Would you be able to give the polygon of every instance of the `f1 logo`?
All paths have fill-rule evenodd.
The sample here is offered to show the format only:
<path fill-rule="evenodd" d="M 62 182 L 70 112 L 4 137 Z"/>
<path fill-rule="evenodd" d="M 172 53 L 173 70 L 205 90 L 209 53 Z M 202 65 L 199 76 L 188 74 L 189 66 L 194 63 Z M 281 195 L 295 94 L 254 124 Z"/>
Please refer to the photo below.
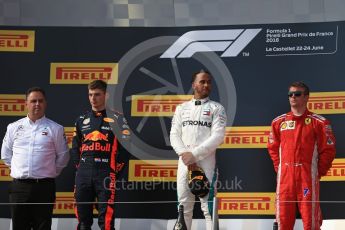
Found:
<path fill-rule="evenodd" d="M 229 29 L 227 30 L 201 30 L 191 31 L 184 34 L 171 46 L 159 57 L 162 58 L 190 58 L 194 53 L 199 52 L 224 51 L 220 57 L 234 57 L 238 55 L 249 43 L 262 29 Z"/>

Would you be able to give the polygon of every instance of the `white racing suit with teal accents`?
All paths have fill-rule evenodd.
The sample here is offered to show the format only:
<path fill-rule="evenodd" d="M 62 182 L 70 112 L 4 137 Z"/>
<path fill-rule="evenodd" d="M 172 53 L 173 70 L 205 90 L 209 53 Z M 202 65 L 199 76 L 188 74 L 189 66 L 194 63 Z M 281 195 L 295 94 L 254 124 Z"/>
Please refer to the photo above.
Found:
<path fill-rule="evenodd" d="M 184 152 L 191 152 L 196 160 L 196 164 L 203 169 L 211 185 L 209 194 L 202 198 L 200 198 L 201 206 L 203 212 L 206 220 L 206 230 L 212 230 L 212 202 L 216 192 L 216 188 L 217 173 L 215 173 L 216 158 L 215 157 L 216 148 L 223 143 L 225 133 L 226 121 L 226 115 L 224 107 L 220 104 L 209 99 L 208 97 L 197 102 L 193 99 L 178 106 L 177 107 L 172 122 L 170 137 L 171 145 L 178 155 Z M 188 169 L 179 156 L 177 179 L 178 202 L 184 206 L 184 216 L 188 230 L 191 229 L 195 197 L 190 191 L 188 184 Z"/>

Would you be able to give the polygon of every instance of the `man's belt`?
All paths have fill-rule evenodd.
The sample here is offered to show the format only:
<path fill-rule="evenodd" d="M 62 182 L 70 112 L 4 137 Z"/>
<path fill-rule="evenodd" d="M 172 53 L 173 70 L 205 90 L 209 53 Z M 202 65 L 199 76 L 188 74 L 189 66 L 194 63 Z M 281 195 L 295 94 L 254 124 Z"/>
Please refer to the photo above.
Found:
<path fill-rule="evenodd" d="M 36 179 L 32 178 L 22 179 L 18 179 L 14 178 L 13 180 L 14 182 L 29 183 L 40 183 L 53 182 L 56 180 L 53 178 L 41 178 L 37 179 L 39 178 Z"/>

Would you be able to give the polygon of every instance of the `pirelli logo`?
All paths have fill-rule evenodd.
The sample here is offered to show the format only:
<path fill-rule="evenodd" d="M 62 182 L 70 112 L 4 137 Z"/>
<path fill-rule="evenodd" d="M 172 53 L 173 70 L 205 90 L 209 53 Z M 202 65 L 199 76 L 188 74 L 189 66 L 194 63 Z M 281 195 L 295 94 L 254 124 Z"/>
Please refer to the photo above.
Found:
<path fill-rule="evenodd" d="M 141 160 L 130 160 L 129 165 L 129 174 L 128 181 L 155 181 L 174 182 L 176 181 L 177 171 L 177 160 L 149 160 L 145 161 Z"/>
<path fill-rule="evenodd" d="M 345 113 L 345 91 L 340 91 L 338 92 L 324 92 L 310 93 L 310 95 L 308 103 L 308 109 L 316 113 L 321 114 L 341 114 Z"/>
<path fill-rule="evenodd" d="M 173 116 L 174 113 L 177 106 L 182 103 L 189 100 L 194 96 L 191 95 L 133 95 L 132 97 L 131 116 L 140 116 L 144 117 L 149 116 L 153 117 L 168 116 Z"/>
<path fill-rule="evenodd" d="M 53 214 L 75 214 L 75 210 L 74 209 L 76 205 L 75 204 L 74 193 L 72 192 L 56 192 L 56 199 L 53 211 Z M 93 213 L 96 214 L 98 213 L 96 209 L 94 207 Z"/>
<path fill-rule="evenodd" d="M 69 148 L 73 147 L 72 146 L 73 135 L 74 133 L 75 128 L 73 127 L 64 127 L 64 130 L 68 144 Z"/>
<path fill-rule="evenodd" d="M 53 211 L 54 214 L 72 214 L 76 213 L 74 211 L 75 203 L 74 205 L 75 199 L 74 201 L 74 196 L 73 192 L 56 192 L 56 199 Z"/>
<path fill-rule="evenodd" d="M 35 35 L 35 31 L 10 30 L 0 30 L 0 51 L 11 52 L 34 52 Z"/>
<path fill-rule="evenodd" d="M 338 159 L 334 159 L 332 163 L 332 167 L 330 168 L 325 176 L 321 178 L 321 181 L 345 181 L 345 158 L 336 158 Z"/>
<path fill-rule="evenodd" d="M 19 94 L 0 94 L 0 116 L 22 116 L 27 114 L 25 102 L 25 95 Z"/>
<path fill-rule="evenodd" d="M 50 70 L 50 84 L 87 84 L 94 80 L 101 80 L 105 81 L 109 84 L 118 84 L 118 63 L 51 63 Z"/>
<path fill-rule="evenodd" d="M 6 166 L 2 160 L 0 160 L 0 181 L 12 181 L 12 178 L 10 176 L 10 170 L 7 165 Z"/>
<path fill-rule="evenodd" d="M 266 148 L 267 146 L 268 138 L 270 130 L 270 126 L 252 126 L 250 127 L 226 127 L 226 131 L 223 144 L 218 148 Z"/>
<path fill-rule="evenodd" d="M 218 214 L 221 215 L 274 215 L 275 211 L 275 204 L 274 206 L 275 198 L 275 193 L 248 193 L 245 192 L 241 193 L 217 193 L 218 201 Z"/>

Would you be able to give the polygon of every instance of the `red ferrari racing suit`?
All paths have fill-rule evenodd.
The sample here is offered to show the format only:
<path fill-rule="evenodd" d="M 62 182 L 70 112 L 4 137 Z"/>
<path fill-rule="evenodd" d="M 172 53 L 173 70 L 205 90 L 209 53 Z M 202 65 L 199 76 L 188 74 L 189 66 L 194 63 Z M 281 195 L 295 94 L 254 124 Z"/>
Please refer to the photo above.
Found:
<path fill-rule="evenodd" d="M 296 202 L 302 218 L 304 230 L 319 230 L 322 223 L 322 217 L 319 202 L 319 179 L 326 174 L 331 165 L 335 155 L 335 138 L 333 134 L 330 122 L 321 116 L 307 110 L 302 116 L 296 116 L 291 112 L 277 117 L 272 122 L 268 145 L 268 150 L 277 174 L 276 203 L 276 214 L 279 230 L 292 230 L 295 222 Z"/>

